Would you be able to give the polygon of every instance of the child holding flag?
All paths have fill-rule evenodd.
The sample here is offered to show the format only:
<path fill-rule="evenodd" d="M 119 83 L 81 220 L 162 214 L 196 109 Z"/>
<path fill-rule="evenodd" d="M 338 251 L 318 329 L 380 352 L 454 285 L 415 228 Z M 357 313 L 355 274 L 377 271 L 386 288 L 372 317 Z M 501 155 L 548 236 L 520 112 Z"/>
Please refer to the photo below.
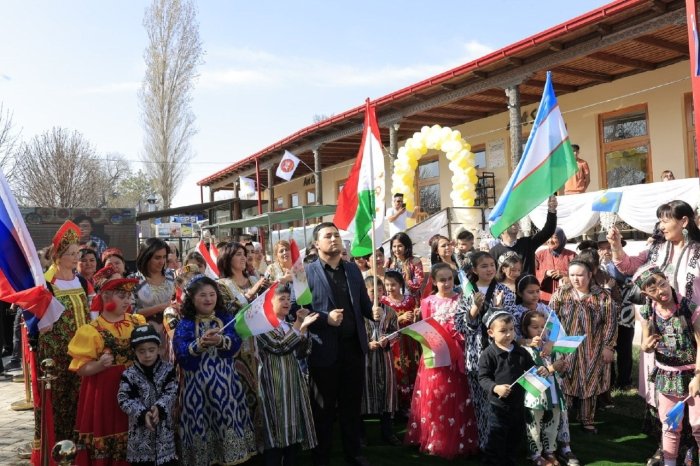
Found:
<path fill-rule="evenodd" d="M 564 370 L 566 366 L 565 359 L 552 360 L 549 356 L 545 356 L 537 344 L 523 347 L 532 357 L 536 365 L 546 367 L 550 375 L 547 379 L 551 385 L 550 389 L 538 396 L 533 395 L 529 391 L 525 395 L 525 405 L 527 412 L 526 432 L 528 440 L 528 447 L 532 462 L 537 466 L 552 466 L 558 463 L 555 457 L 555 453 L 557 446 L 557 435 L 562 412 L 566 409 L 565 399 L 556 373 Z M 522 334 L 533 342 L 540 338 L 544 332 L 546 323 L 545 317 L 536 310 L 529 310 L 522 317 L 521 326 Z"/>
<path fill-rule="evenodd" d="M 426 366 L 425 358 L 422 356 L 416 380 L 407 431 L 404 442 L 410 445 L 419 445 L 421 451 L 449 459 L 476 453 L 478 449 L 478 437 L 472 404 L 467 402 L 471 397 L 462 359 L 452 360 L 451 366 L 430 368 Z M 463 352 L 464 338 L 454 329 L 454 319 L 460 294 L 454 292 L 454 271 L 446 262 L 433 265 L 430 278 L 437 289 L 434 294 L 421 301 L 421 314 L 424 319 L 433 318 L 452 338 L 447 345 L 458 345 Z M 455 348 L 455 354 L 459 354 L 459 350 Z"/>
<path fill-rule="evenodd" d="M 482 464 L 498 466 L 517 465 L 516 457 L 525 426 L 525 411 L 524 406 L 525 390 L 539 396 L 550 384 L 538 375 L 549 375 L 546 367 L 539 367 L 534 374 L 534 362 L 529 353 L 515 342 L 514 320 L 512 314 L 496 307 L 484 317 L 483 322 L 488 329 L 488 335 L 493 342 L 482 352 L 479 361 L 479 382 L 484 392 L 488 394 L 488 431 L 486 436 Z"/>
<path fill-rule="evenodd" d="M 262 399 L 264 450 L 265 466 L 293 466 L 299 448 L 307 449 L 314 448 L 317 443 L 309 396 L 308 386 L 297 359 L 307 357 L 311 350 L 311 341 L 308 337 L 308 327 L 318 318 L 318 314 L 302 308 L 296 311 L 296 320 L 290 325 L 285 320 L 292 306 L 291 291 L 289 285 L 278 285 L 268 292 L 274 294 L 271 300 L 273 311 L 280 322 L 280 326 L 273 330 L 256 336 L 261 363 L 260 372 L 260 386 Z"/>
<path fill-rule="evenodd" d="M 184 370 L 184 380 L 179 430 L 182 449 L 181 465 L 237 464 L 246 461 L 256 453 L 255 435 L 246 403 L 244 391 L 232 357 L 241 347 L 241 339 L 230 324 L 233 318 L 225 311 L 223 300 L 215 281 L 203 275 L 195 275 L 185 288 L 185 297 L 182 307 L 183 318 L 176 327 L 173 343 L 178 364 Z"/>
<path fill-rule="evenodd" d="M 700 342 L 700 323 L 697 318 L 696 305 L 683 297 L 679 297 L 662 271 L 655 264 L 641 268 L 632 279 L 648 300 L 639 313 L 646 322 L 643 328 L 641 350 L 650 353 L 654 353 L 656 366 L 650 377 L 654 382 L 657 398 L 659 417 L 664 423 L 664 432 L 662 436 L 662 445 L 665 465 L 675 465 L 678 454 L 683 416 L 682 403 L 687 401 L 689 413 L 689 421 L 696 441 L 700 446 L 700 404 L 695 397 L 700 394 L 700 376 L 697 346 Z M 673 407 L 680 402 L 681 408 L 671 412 Z"/>

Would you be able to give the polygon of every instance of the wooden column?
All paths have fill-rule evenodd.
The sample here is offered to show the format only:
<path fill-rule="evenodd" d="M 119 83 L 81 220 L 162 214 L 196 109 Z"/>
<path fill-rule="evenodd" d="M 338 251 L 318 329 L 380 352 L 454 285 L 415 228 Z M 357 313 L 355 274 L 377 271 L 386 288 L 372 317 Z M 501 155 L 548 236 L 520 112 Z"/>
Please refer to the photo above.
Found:
<path fill-rule="evenodd" d="M 400 127 L 400 122 L 394 122 L 389 124 L 389 153 L 392 159 L 396 159 L 398 154 L 398 131 Z"/>
<path fill-rule="evenodd" d="M 240 179 L 236 179 L 233 183 L 233 199 L 231 211 L 231 220 L 237 220 L 241 219 L 241 215 L 240 194 Z M 232 235 L 236 238 L 240 236 L 243 230 L 239 228 L 233 228 L 232 231 Z"/>
<path fill-rule="evenodd" d="M 275 174 L 272 166 L 267 167 L 268 183 L 268 212 L 273 212 L 275 209 L 274 186 L 274 178 Z"/>
<path fill-rule="evenodd" d="M 521 112 L 519 85 L 516 84 L 508 87 L 504 90 L 508 99 L 511 150 L 511 159 L 512 165 L 511 169 L 514 170 L 519 162 L 522 154 L 522 135 Z"/>
<path fill-rule="evenodd" d="M 320 146 L 313 149 L 314 161 L 314 167 L 315 189 L 315 197 L 316 205 L 322 205 L 322 172 Z"/>

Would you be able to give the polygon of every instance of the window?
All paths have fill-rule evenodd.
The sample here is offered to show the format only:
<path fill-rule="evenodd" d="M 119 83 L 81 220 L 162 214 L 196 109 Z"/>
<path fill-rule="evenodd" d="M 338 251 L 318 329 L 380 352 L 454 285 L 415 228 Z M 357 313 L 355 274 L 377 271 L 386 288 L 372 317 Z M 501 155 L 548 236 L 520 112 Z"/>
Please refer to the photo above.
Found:
<path fill-rule="evenodd" d="M 298 207 L 299 205 L 299 197 L 298 193 L 293 193 L 291 194 L 290 195 L 290 207 Z"/>
<path fill-rule="evenodd" d="M 311 189 L 313 190 L 308 190 L 306 193 L 306 205 L 312 205 L 316 203 L 315 190 Z"/>
<path fill-rule="evenodd" d="M 599 115 L 599 133 L 603 188 L 610 188 L 644 183 L 651 180 L 651 162 L 650 141 L 648 129 L 648 118 L 646 105 L 638 105 L 630 108 Z"/>
<path fill-rule="evenodd" d="M 436 157 L 425 161 L 421 161 L 417 169 L 416 183 L 417 201 L 417 206 L 420 206 L 423 211 L 430 215 L 437 212 L 441 209 L 439 170 L 439 161 Z"/>
<path fill-rule="evenodd" d="M 472 148 L 472 152 L 474 153 L 475 157 L 475 169 L 486 169 L 486 152 L 485 145 L 482 145 Z"/>
<path fill-rule="evenodd" d="M 275 210 L 280 210 L 284 209 L 284 198 L 282 197 L 277 197 L 276 199 L 275 206 Z"/>
<path fill-rule="evenodd" d="M 687 162 L 686 171 L 691 177 L 697 177 L 698 175 L 697 156 L 695 135 L 694 112 L 692 93 L 688 93 L 684 95 L 685 118 L 686 138 L 687 154 L 686 158 Z"/>

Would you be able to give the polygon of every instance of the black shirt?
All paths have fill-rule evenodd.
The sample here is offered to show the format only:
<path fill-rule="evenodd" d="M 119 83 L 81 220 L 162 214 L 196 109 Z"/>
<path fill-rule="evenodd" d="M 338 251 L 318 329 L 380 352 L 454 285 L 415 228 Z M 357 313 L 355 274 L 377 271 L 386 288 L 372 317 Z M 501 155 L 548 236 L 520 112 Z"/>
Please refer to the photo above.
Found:
<path fill-rule="evenodd" d="M 536 263 L 535 254 L 538 248 L 554 235 L 556 228 L 557 218 L 556 213 L 548 212 L 546 222 L 542 229 L 534 235 L 518 238 L 512 246 L 507 246 L 502 243 L 497 244 L 489 251 L 498 265 L 499 257 L 509 251 L 514 251 L 522 258 L 522 269 L 521 276 L 528 274 L 535 274 Z"/>
<path fill-rule="evenodd" d="M 355 337 L 357 332 L 352 304 L 343 260 L 341 260 L 335 269 L 327 263 L 319 259 L 323 268 L 331 288 L 336 306 L 343 309 L 343 318 L 339 328 L 340 336 L 342 339 Z"/>
<path fill-rule="evenodd" d="M 492 389 L 497 385 L 505 384 L 509 385 L 513 383 L 526 371 L 535 365 L 533 359 L 527 351 L 514 342 L 512 351 L 506 351 L 491 343 L 482 353 L 479 359 L 479 384 L 488 394 L 489 400 L 492 404 L 504 408 L 512 408 L 519 409 L 524 408 L 524 389 L 518 384 L 514 385 L 509 396 L 505 398 L 499 398 Z"/>

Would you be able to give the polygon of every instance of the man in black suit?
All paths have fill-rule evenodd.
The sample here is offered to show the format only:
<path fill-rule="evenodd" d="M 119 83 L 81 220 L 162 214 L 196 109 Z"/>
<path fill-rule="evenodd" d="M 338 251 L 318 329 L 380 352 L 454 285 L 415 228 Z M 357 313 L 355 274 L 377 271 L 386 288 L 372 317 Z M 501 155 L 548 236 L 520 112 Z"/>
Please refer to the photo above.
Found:
<path fill-rule="evenodd" d="M 319 318 L 310 330 L 313 335 L 313 344 L 309 362 L 311 381 L 311 403 L 319 445 L 314 451 L 314 466 L 324 466 L 330 464 L 330 456 L 333 425 L 336 414 L 340 423 L 344 455 L 348 464 L 361 466 L 370 464 L 361 454 L 360 437 L 360 417 L 365 365 L 365 355 L 368 350 L 368 341 L 363 317 L 372 319 L 373 313 L 372 303 L 369 299 L 361 272 L 356 265 L 341 259 L 343 246 L 338 229 L 333 223 L 326 222 L 315 226 L 314 237 L 319 259 L 305 266 L 308 281 L 313 297 L 312 303 L 313 311 L 319 313 Z"/>

